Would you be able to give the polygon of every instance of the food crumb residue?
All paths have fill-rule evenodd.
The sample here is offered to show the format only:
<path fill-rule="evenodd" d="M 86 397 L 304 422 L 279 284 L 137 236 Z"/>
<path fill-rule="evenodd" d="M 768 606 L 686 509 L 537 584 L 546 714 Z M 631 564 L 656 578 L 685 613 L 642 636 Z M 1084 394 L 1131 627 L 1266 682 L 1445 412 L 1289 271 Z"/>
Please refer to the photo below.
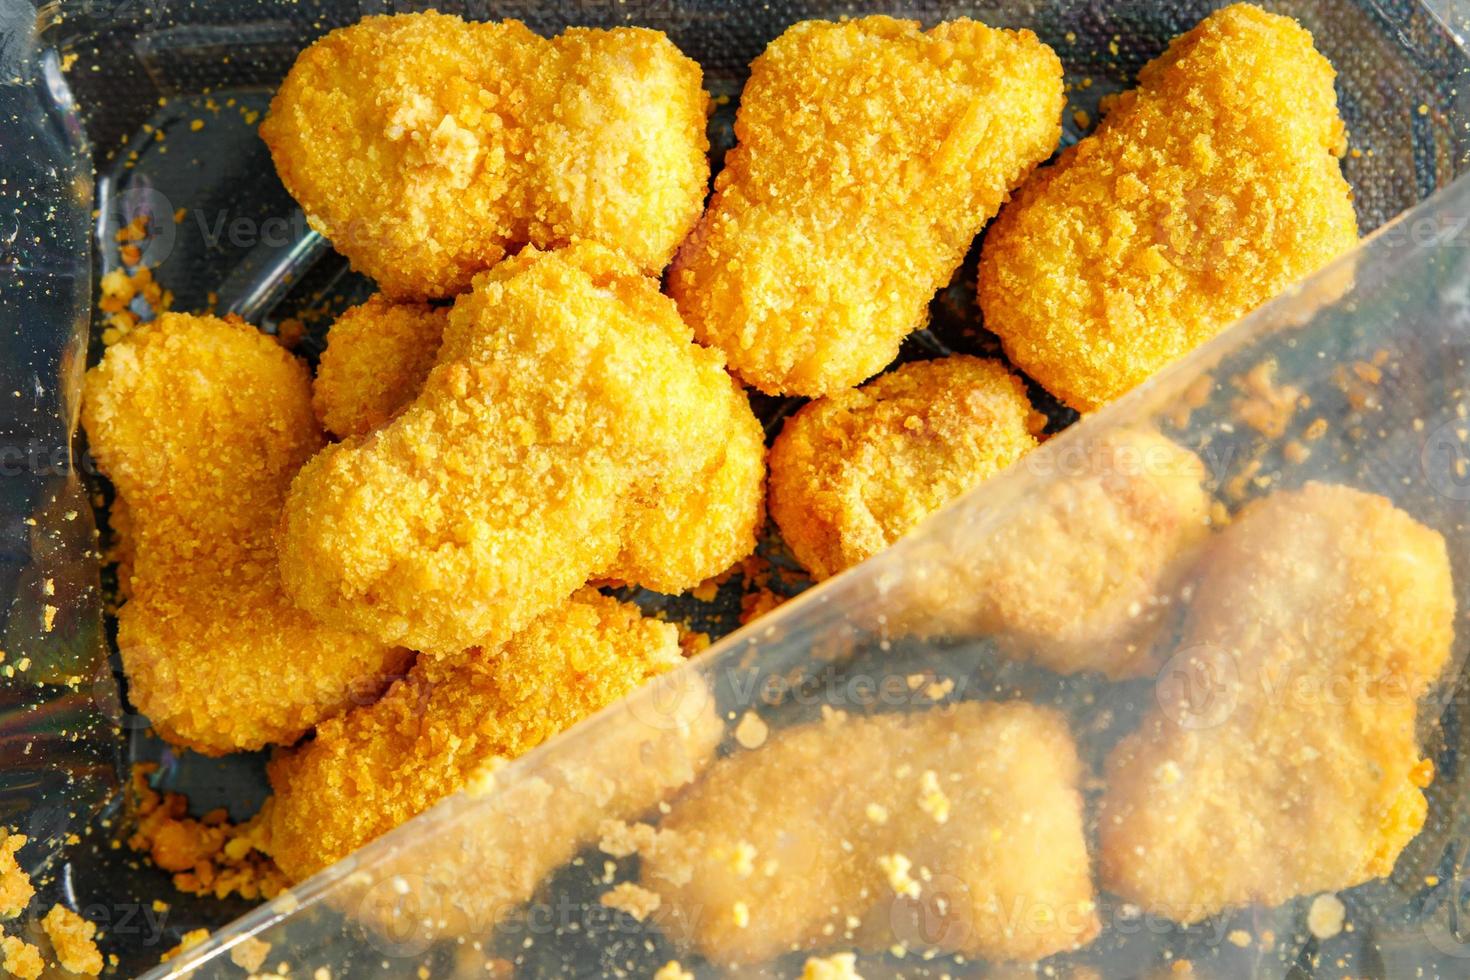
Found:
<path fill-rule="evenodd" d="M 759 715 L 752 711 L 747 711 L 741 718 L 734 731 L 736 741 L 744 748 L 748 750 L 757 749 L 765 743 L 769 733 L 768 725 Z"/>
<path fill-rule="evenodd" d="M 864 980 L 856 970 L 856 955 L 847 951 L 821 958 L 815 957 L 808 958 L 805 962 L 800 980 Z"/>
<path fill-rule="evenodd" d="M 9 919 L 21 914 L 35 893 L 29 877 L 16 861 L 16 854 L 27 842 L 26 836 L 10 832 L 0 827 L 0 919 Z"/>
<path fill-rule="evenodd" d="M 1308 911 L 1307 925 L 1311 935 L 1320 940 L 1330 939 L 1343 931 L 1346 912 L 1345 904 L 1334 894 L 1321 894 L 1314 899 Z"/>
<path fill-rule="evenodd" d="M 231 947 L 229 955 L 232 963 L 251 973 L 258 971 L 262 966 L 269 954 L 272 944 L 254 937 L 249 937 Z"/>
<path fill-rule="evenodd" d="M 94 940 L 97 930 L 97 925 L 63 905 L 58 904 L 53 906 L 41 920 L 42 927 L 51 942 L 60 965 L 70 973 L 97 976 L 101 971 L 104 961 Z"/>
<path fill-rule="evenodd" d="M 652 980 L 694 980 L 694 975 L 684 969 L 676 959 L 667 962 L 653 974 Z"/>
<path fill-rule="evenodd" d="M 889 854 L 878 857 L 878 863 L 895 895 L 916 899 L 920 896 L 921 890 L 920 883 L 909 874 L 913 864 L 904 854 Z"/>
<path fill-rule="evenodd" d="M 0 938 L 0 954 L 4 955 L 0 962 L 0 968 L 22 980 L 34 980 L 42 974 L 44 967 L 44 961 L 37 947 L 15 937 L 5 936 Z"/>
<path fill-rule="evenodd" d="M 622 882 L 609 891 L 602 894 L 599 901 L 602 906 L 622 911 L 641 923 L 660 907 L 661 900 L 658 894 L 631 882 Z"/>
<path fill-rule="evenodd" d="M 180 943 L 160 956 L 160 962 L 165 963 L 197 947 L 210 938 L 210 930 L 203 928 L 198 928 L 183 934 Z"/>
<path fill-rule="evenodd" d="M 950 800 L 940 787 L 937 775 L 933 770 L 926 770 L 921 774 L 919 805 L 922 810 L 934 819 L 936 823 L 942 824 L 948 821 L 950 813 Z"/>

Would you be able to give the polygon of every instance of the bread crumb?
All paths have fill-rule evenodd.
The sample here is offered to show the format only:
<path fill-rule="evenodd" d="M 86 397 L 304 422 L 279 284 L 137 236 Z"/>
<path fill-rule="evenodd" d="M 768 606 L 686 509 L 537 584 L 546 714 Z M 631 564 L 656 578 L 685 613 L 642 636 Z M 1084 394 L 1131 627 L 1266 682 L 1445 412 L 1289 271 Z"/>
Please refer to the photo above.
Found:
<path fill-rule="evenodd" d="M 946 823 L 949 818 L 951 804 L 939 784 L 937 774 L 932 770 L 927 770 L 921 773 L 919 807 L 939 824 Z"/>
<path fill-rule="evenodd" d="M 231 962 L 250 973 L 258 971 L 264 963 L 270 951 L 272 944 L 252 936 L 247 938 L 231 947 L 229 955 Z"/>
<path fill-rule="evenodd" d="M 34 894 L 34 888 L 29 877 L 19 865 L 15 856 L 19 849 L 26 844 L 28 837 L 0 828 L 0 919 L 10 919 L 20 914 L 29 903 Z"/>
<path fill-rule="evenodd" d="M 72 973 L 96 976 L 101 972 L 103 961 L 101 954 L 93 939 L 98 929 L 95 924 L 63 905 L 57 904 L 52 907 L 41 921 L 42 927 L 52 944 L 59 963 L 66 970 Z"/>
<path fill-rule="evenodd" d="M 849 952 L 834 954 L 825 958 L 811 957 L 806 960 L 800 980 L 864 980 L 855 968 L 856 959 L 855 954 Z"/>
<path fill-rule="evenodd" d="M 604 820 L 599 827 L 600 840 L 597 847 L 601 852 L 616 858 L 622 858 L 635 854 L 656 842 L 657 832 L 651 825 L 644 823 L 629 824 L 620 820 Z"/>
<path fill-rule="evenodd" d="M 736 901 L 732 907 L 732 919 L 736 927 L 743 929 L 747 927 L 750 919 L 749 910 L 747 903 L 743 901 Z"/>
<path fill-rule="evenodd" d="M 15 937 L 5 936 L 0 939 L 0 954 L 4 955 L 0 963 L 0 969 L 23 980 L 36 980 L 44 970 L 44 961 L 37 947 Z"/>
<path fill-rule="evenodd" d="M 1337 935 L 1342 931 L 1347 910 L 1341 900 L 1332 894 L 1321 894 L 1314 899 L 1308 911 L 1307 924 L 1310 933 L 1319 940 L 1329 939 Z"/>
<path fill-rule="evenodd" d="M 737 742 L 744 748 L 748 750 L 755 750 L 765 743 L 769 730 L 767 725 L 754 711 L 746 711 L 736 727 L 734 733 Z"/>
<path fill-rule="evenodd" d="M 622 882 L 611 890 L 602 894 L 600 898 L 600 905 L 624 912 L 637 921 L 642 922 L 660 907 L 661 900 L 658 894 L 631 882 Z"/>
<path fill-rule="evenodd" d="M 1250 943 L 1250 934 L 1246 931 L 1242 929 L 1235 929 L 1230 932 L 1227 937 L 1228 941 L 1240 948 L 1246 948 Z"/>
<path fill-rule="evenodd" d="M 676 960 L 671 960 L 666 963 L 653 975 L 652 980 L 695 980 L 694 975 L 683 969 L 680 963 Z"/>
<path fill-rule="evenodd" d="M 1277 364 L 1274 358 L 1266 358 L 1234 383 L 1243 395 L 1232 402 L 1232 412 L 1244 423 L 1268 438 L 1281 438 L 1296 411 L 1301 392 L 1297 387 L 1277 384 L 1275 376 Z"/>
<path fill-rule="evenodd" d="M 917 899 L 921 891 L 919 883 L 910 876 L 912 862 L 903 854 L 891 854 L 878 857 L 878 863 L 895 894 L 899 896 Z"/>
<path fill-rule="evenodd" d="M 210 937 L 210 931 L 204 928 L 200 928 L 185 933 L 181 938 L 180 943 L 160 956 L 160 963 L 165 963 L 190 950 L 200 945 Z"/>

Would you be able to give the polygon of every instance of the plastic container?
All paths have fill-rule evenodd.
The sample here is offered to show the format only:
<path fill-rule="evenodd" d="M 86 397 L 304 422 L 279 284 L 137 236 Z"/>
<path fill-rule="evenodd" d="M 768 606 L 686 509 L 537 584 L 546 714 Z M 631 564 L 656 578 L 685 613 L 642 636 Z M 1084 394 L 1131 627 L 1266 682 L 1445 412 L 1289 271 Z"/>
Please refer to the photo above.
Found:
<path fill-rule="evenodd" d="M 1096 856 L 1101 762 L 1146 712 L 1186 704 L 1206 729 L 1222 710 L 1205 696 L 1226 667 L 1173 642 L 1145 677 L 1113 683 L 1096 674 L 1060 675 L 1012 657 L 1005 639 L 974 625 L 975 576 L 1034 500 L 1062 492 L 1101 457 L 1090 448 L 1112 431 L 1154 429 L 1201 457 L 1219 511 L 1236 513 L 1246 499 L 1315 479 L 1381 493 L 1448 541 L 1460 609 L 1470 608 L 1463 421 L 1467 368 L 1470 186 L 1447 187 L 1466 165 L 1465 55 L 1431 12 L 1410 3 L 1268 3 L 1302 20 L 1334 65 L 1355 153 L 1344 161 L 1364 230 L 1381 229 L 1362 248 L 946 511 L 892 551 L 812 591 L 728 638 L 688 668 L 507 767 L 487 793 L 452 798 L 169 963 L 164 972 L 239 977 L 229 951 L 248 937 L 266 941 L 293 975 L 429 975 L 650 976 L 671 958 L 702 975 L 797 975 L 807 952 L 731 967 L 702 959 L 680 930 L 637 921 L 599 903 L 613 883 L 639 880 L 637 857 L 617 858 L 609 881 L 582 785 L 592 774 L 624 781 L 669 772 L 624 819 L 661 820 L 657 803 L 714 756 L 760 755 L 794 725 L 821 724 L 823 714 L 923 716 L 953 701 L 1029 701 L 1061 711 L 1079 747 L 1088 849 Z M 110 844 L 121 828 L 119 790 L 131 762 L 161 761 L 160 785 L 186 790 L 199 811 L 225 804 L 243 818 L 265 793 L 257 756 L 207 761 L 161 746 L 129 710 L 109 653 L 89 495 L 99 490 L 72 435 L 94 276 L 116 265 L 115 231 L 140 212 L 161 219 L 143 257 L 183 309 L 236 310 L 268 329 L 323 304 L 345 306 L 370 288 L 308 230 L 275 179 L 254 120 L 298 49 L 325 30 L 396 5 L 81 3 L 63 14 L 0 0 L 0 193 L 15 203 L 0 220 L 0 330 L 4 450 L 4 663 L 18 668 L 0 679 L 0 821 L 33 837 L 21 857 L 45 884 L 38 908 L 63 900 L 99 923 L 124 975 L 145 971 L 190 928 L 222 926 L 249 906 L 173 895 L 165 875 Z M 1332 934 L 1309 915 L 1314 897 L 1224 913 L 1187 928 L 1099 892 L 1099 936 L 1042 964 L 1056 976 L 1149 976 L 1187 959 L 1202 975 L 1463 976 L 1470 967 L 1470 935 L 1463 931 L 1466 828 L 1459 756 L 1462 638 L 1420 715 L 1420 738 L 1435 766 L 1427 822 L 1388 876 L 1342 892 L 1347 927 Z M 931 21 L 962 14 L 1037 31 L 1068 67 L 1071 104 L 1096 117 L 1096 102 L 1215 5 L 1054 2 L 882 7 Z M 660 27 L 704 67 L 710 91 L 737 97 L 747 62 L 791 21 L 877 10 L 840 4 L 597 3 L 576 5 L 442 5 L 477 17 L 519 16 L 544 34 L 570 23 Z M 991 974 L 996 964 L 925 950 L 947 930 L 899 901 L 887 921 L 908 949 L 862 953 L 856 967 L 864 977 Z M 976 325 L 973 255 L 904 356 L 998 349 Z M 1243 399 L 1266 398 L 1287 384 L 1312 401 L 1270 437 L 1242 423 Z M 671 607 L 716 633 L 734 626 L 733 594 L 713 606 Z M 493 902 L 513 870 L 536 884 L 527 903 Z M 731 104 L 712 120 L 716 157 L 730 142 Z M 1270 358 L 1278 365 L 1264 396 L 1253 368 Z M 782 774 L 793 787 L 822 778 L 817 767 Z M 759 406 L 774 425 L 792 406 L 765 401 Z M 821 955 L 854 947 L 839 931 Z M 1048 403 L 1055 431 L 1074 417 Z M 552 827 L 555 843 L 517 836 Z M 890 827 L 921 840 L 932 826 Z M 1069 111 L 1065 142 L 1081 135 Z M 1106 567 L 1099 589 L 1123 575 Z M 1229 865 L 1229 849 L 1204 860 Z M 1306 438 L 1317 416 L 1326 433 Z"/>

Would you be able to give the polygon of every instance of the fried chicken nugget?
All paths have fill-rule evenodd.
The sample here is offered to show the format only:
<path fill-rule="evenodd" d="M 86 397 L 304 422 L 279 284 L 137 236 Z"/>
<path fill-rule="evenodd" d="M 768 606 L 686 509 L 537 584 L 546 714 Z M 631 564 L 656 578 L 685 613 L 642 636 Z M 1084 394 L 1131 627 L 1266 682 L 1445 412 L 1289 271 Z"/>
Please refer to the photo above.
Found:
<path fill-rule="evenodd" d="M 1403 848 L 1423 826 L 1427 805 L 1421 790 L 1433 776 L 1416 743 L 1416 701 L 1439 676 L 1450 654 L 1456 601 L 1444 539 L 1380 497 L 1341 486 L 1310 484 L 1298 491 L 1280 491 L 1249 505 L 1217 539 L 1206 558 L 1173 675 L 1162 675 L 1158 707 L 1111 754 L 1099 817 L 1102 883 L 1121 897 L 1186 924 L 1246 903 L 1279 904 L 1297 895 L 1342 889 L 1387 874 Z"/>
<path fill-rule="evenodd" d="M 700 69 L 659 32 L 639 28 L 571 29 L 548 41 L 518 22 L 468 23 L 454 16 L 428 12 L 371 17 L 324 36 L 301 53 L 275 97 L 261 131 L 286 189 L 302 206 L 311 225 L 393 298 L 449 297 L 467 289 L 472 276 L 528 243 L 547 249 L 580 240 L 594 240 L 627 254 L 644 272 L 659 273 L 699 216 L 709 174 L 706 122 L 709 104 Z"/>
<path fill-rule="evenodd" d="M 301 471 L 288 494 L 280 536 L 282 577 L 297 602 L 326 621 L 438 655 L 502 641 L 628 555 L 658 555 L 630 543 L 666 490 L 718 469 L 740 443 L 736 431 L 751 411 L 714 352 L 696 346 L 672 303 L 627 260 L 598 245 L 583 243 L 558 252 L 525 251 L 478 278 L 476 289 L 455 302 L 435 365 L 414 402 L 383 428 L 324 450 Z M 746 523 L 727 532 L 753 548 L 764 462 L 758 450 L 742 459 Z M 725 555 L 717 555 L 719 568 L 691 568 L 685 588 L 725 568 Z"/>
<path fill-rule="evenodd" d="M 641 617 L 637 608 L 584 589 L 497 649 L 473 648 L 451 658 L 423 658 L 377 702 L 320 724 L 314 739 L 273 759 L 268 770 L 276 801 L 269 812 L 273 858 L 292 881 L 303 879 L 460 789 L 490 765 L 520 755 L 683 661 L 675 625 Z"/>
<path fill-rule="evenodd" d="M 762 962 L 791 951 L 832 945 L 885 949 L 897 942 L 1001 960 L 1033 960 L 1086 944 L 1099 932 L 1077 783 L 1082 770 L 1065 720 L 1055 711 L 1022 703 L 994 704 L 968 702 L 949 709 L 829 720 L 774 733 L 762 747 L 721 760 L 678 800 L 660 826 L 656 846 L 643 853 L 642 880 L 670 910 L 665 934 L 689 936 L 696 951 L 718 964 Z"/>
<path fill-rule="evenodd" d="M 395 303 L 378 294 L 363 303 L 348 310 L 333 322 L 313 384 L 313 406 L 324 427 L 338 438 L 366 434 L 391 419 L 400 409 L 414 399 L 435 362 L 449 310 L 416 303 Z"/>
<path fill-rule="evenodd" d="M 1244 3 L 1213 13 L 1139 73 L 1138 87 L 1117 97 L 1095 132 L 1030 177 L 986 234 L 979 276 L 979 300 L 986 327 L 999 335 L 1012 362 L 1070 405 L 1086 412 L 1107 403 L 1353 245 L 1358 237 L 1351 191 L 1338 165 L 1347 137 L 1337 110 L 1333 70 L 1297 22 Z"/>
<path fill-rule="evenodd" d="M 882 551 L 936 510 L 1006 467 L 1036 446 L 1045 418 L 1033 409 L 1021 381 L 998 362 L 959 355 L 938 360 L 906 364 L 858 389 L 844 390 L 807 404 L 788 420 L 772 448 L 770 460 L 770 511 L 793 555 L 818 579 L 829 577 Z"/>
<path fill-rule="evenodd" d="M 1059 450 L 1052 459 L 1057 475 L 1038 495 L 1025 498 L 990 531 L 964 540 L 960 572 L 930 596 L 937 614 L 997 639 L 1003 652 L 1065 674 L 1095 670 L 1116 679 L 1146 674 L 1158 669 L 1151 639 L 1174 605 L 1176 589 L 1209 535 L 1211 527 L 1205 468 L 1199 457 L 1154 431 L 1116 429 Z"/>
<path fill-rule="evenodd" d="M 755 550 L 757 532 L 764 522 L 765 435 L 743 392 L 732 382 L 717 406 L 728 415 L 726 440 L 704 467 L 692 469 L 645 495 L 631 517 L 619 558 L 598 576 L 674 594 L 721 572 Z M 366 434 L 390 418 L 417 396 L 438 352 L 447 313 L 417 304 L 398 304 L 376 297 L 344 314 L 332 326 L 314 385 L 314 405 L 329 430 L 341 436 Z"/>
<path fill-rule="evenodd" d="M 407 652 L 317 622 L 293 606 L 280 587 L 274 533 L 290 478 L 324 442 L 311 410 L 309 381 L 305 366 L 247 323 L 166 313 L 113 346 L 85 379 L 82 418 L 92 451 L 126 505 L 129 561 L 125 593 L 130 597 L 118 612 L 118 642 L 133 702 L 168 740 L 210 755 L 294 741 L 321 720 L 376 694 L 406 663 Z"/>
<path fill-rule="evenodd" d="M 929 299 L 952 277 L 975 237 L 1015 186 L 1057 146 L 1064 100 L 1061 65 L 1053 52 L 1028 31 L 996 30 L 963 18 L 921 32 L 916 22 L 874 16 L 838 23 L 807 20 L 790 28 L 753 62 L 734 126 L 740 143 L 728 155 L 709 208 L 675 260 L 668 286 L 701 342 L 721 348 L 743 381 L 770 394 L 824 395 L 855 386 L 893 360 L 904 336 L 926 324 Z"/>

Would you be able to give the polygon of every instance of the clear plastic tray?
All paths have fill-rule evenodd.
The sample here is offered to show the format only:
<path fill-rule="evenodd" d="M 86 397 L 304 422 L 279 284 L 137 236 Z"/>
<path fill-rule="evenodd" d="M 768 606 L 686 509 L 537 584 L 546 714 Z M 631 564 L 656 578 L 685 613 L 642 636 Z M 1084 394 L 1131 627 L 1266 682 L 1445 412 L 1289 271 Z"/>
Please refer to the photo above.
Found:
<path fill-rule="evenodd" d="M 486 964 L 525 976 L 650 975 L 671 958 L 705 976 L 721 973 L 667 932 L 601 906 L 606 859 L 579 803 L 532 789 L 619 769 L 608 760 L 742 753 L 734 722 L 753 711 L 771 732 L 821 720 L 824 707 L 857 715 L 938 710 L 924 694 L 931 680 L 955 682 L 945 701 L 1028 701 L 1057 707 L 1068 719 L 1085 765 L 1089 841 L 1094 841 L 1098 767 L 1109 749 L 1181 676 L 1176 667 L 1120 685 L 1091 674 L 1063 677 L 1009 658 L 996 637 L 956 625 L 974 573 L 1027 501 L 1062 483 L 1106 431 L 1153 427 L 1206 460 L 1210 491 L 1228 512 L 1271 489 L 1325 479 L 1384 494 L 1450 542 L 1461 608 L 1468 608 L 1461 417 L 1467 369 L 1470 189 L 1459 184 L 1388 225 L 1384 223 L 1449 185 L 1466 164 L 1465 55 L 1430 11 L 1411 3 L 1329 1 L 1267 4 L 1302 19 L 1335 66 L 1355 154 L 1343 161 L 1370 243 L 1111 408 L 1070 429 L 883 556 L 808 593 L 725 640 L 677 677 L 615 707 L 504 770 L 487 793 L 453 798 L 169 963 L 167 971 L 238 977 L 227 950 L 249 935 L 269 941 L 295 977 L 329 966 L 333 975 L 487 975 Z M 161 761 L 161 784 L 187 791 L 199 810 L 225 804 L 243 818 L 265 793 L 258 757 L 205 761 L 159 744 L 130 710 L 110 652 L 90 503 L 97 484 L 74 437 L 76 385 L 87 354 L 93 277 L 117 263 L 112 233 L 139 212 L 187 215 L 144 254 L 184 309 L 233 309 L 269 328 L 312 307 L 347 305 L 370 288 L 306 229 L 274 177 L 252 123 L 297 50 L 322 31 L 395 6 L 380 4 L 79 4 L 63 13 L 0 0 L 0 195 L 17 205 L 0 216 L 0 365 L 4 450 L 4 664 L 30 666 L 0 680 L 0 820 L 34 839 L 21 856 L 43 883 L 42 907 L 63 900 L 99 923 L 124 975 L 144 971 L 189 928 L 222 926 L 248 905 L 171 895 L 166 876 L 110 845 L 121 824 L 119 789 L 132 761 Z M 1342 893 L 1351 929 L 1319 941 L 1305 925 L 1312 895 L 1278 907 L 1241 910 L 1183 929 L 1099 895 L 1102 933 L 1084 949 L 1046 960 L 1055 975 L 1147 976 L 1186 959 L 1203 975 L 1464 975 L 1470 966 L 1463 874 L 1469 849 L 1459 769 L 1461 640 L 1452 667 L 1420 713 L 1423 744 L 1436 765 L 1428 822 L 1389 877 Z M 930 21 L 963 14 L 1038 31 L 1068 67 L 1071 105 L 1087 111 L 1214 5 L 1056 2 L 883 6 Z M 475 16 L 517 16 L 547 34 L 569 23 L 659 26 L 704 67 L 710 91 L 737 98 L 746 62 L 793 20 L 870 11 L 843 4 L 596 3 L 445 5 Z M 973 255 L 903 356 L 999 351 L 975 313 Z M 1266 358 L 1314 404 L 1277 439 L 1240 424 L 1237 381 Z M 533 860 L 516 828 L 557 826 L 567 859 L 545 867 L 528 905 L 477 910 L 485 869 Z M 993 973 L 994 965 L 942 955 L 924 960 L 919 941 L 903 958 L 881 950 L 858 957 L 863 977 Z M 676 610 L 718 634 L 734 626 L 733 595 L 715 604 Z M 727 972 L 781 977 L 801 972 L 805 952 Z M 1328 425 L 1304 462 L 1287 447 L 1317 415 Z M 716 155 L 729 145 L 733 103 L 711 121 Z M 468 907 L 471 929 L 436 925 L 456 904 Z M 1380 369 L 1375 385 L 1341 375 L 1357 361 Z M 758 407 L 774 428 L 792 405 L 763 400 Z M 638 881 L 637 858 L 617 860 L 614 881 Z M 1075 418 L 1046 402 L 1056 432 Z M 1065 142 L 1081 135 L 1069 110 Z M 718 717 L 721 731 L 685 723 Z"/>

